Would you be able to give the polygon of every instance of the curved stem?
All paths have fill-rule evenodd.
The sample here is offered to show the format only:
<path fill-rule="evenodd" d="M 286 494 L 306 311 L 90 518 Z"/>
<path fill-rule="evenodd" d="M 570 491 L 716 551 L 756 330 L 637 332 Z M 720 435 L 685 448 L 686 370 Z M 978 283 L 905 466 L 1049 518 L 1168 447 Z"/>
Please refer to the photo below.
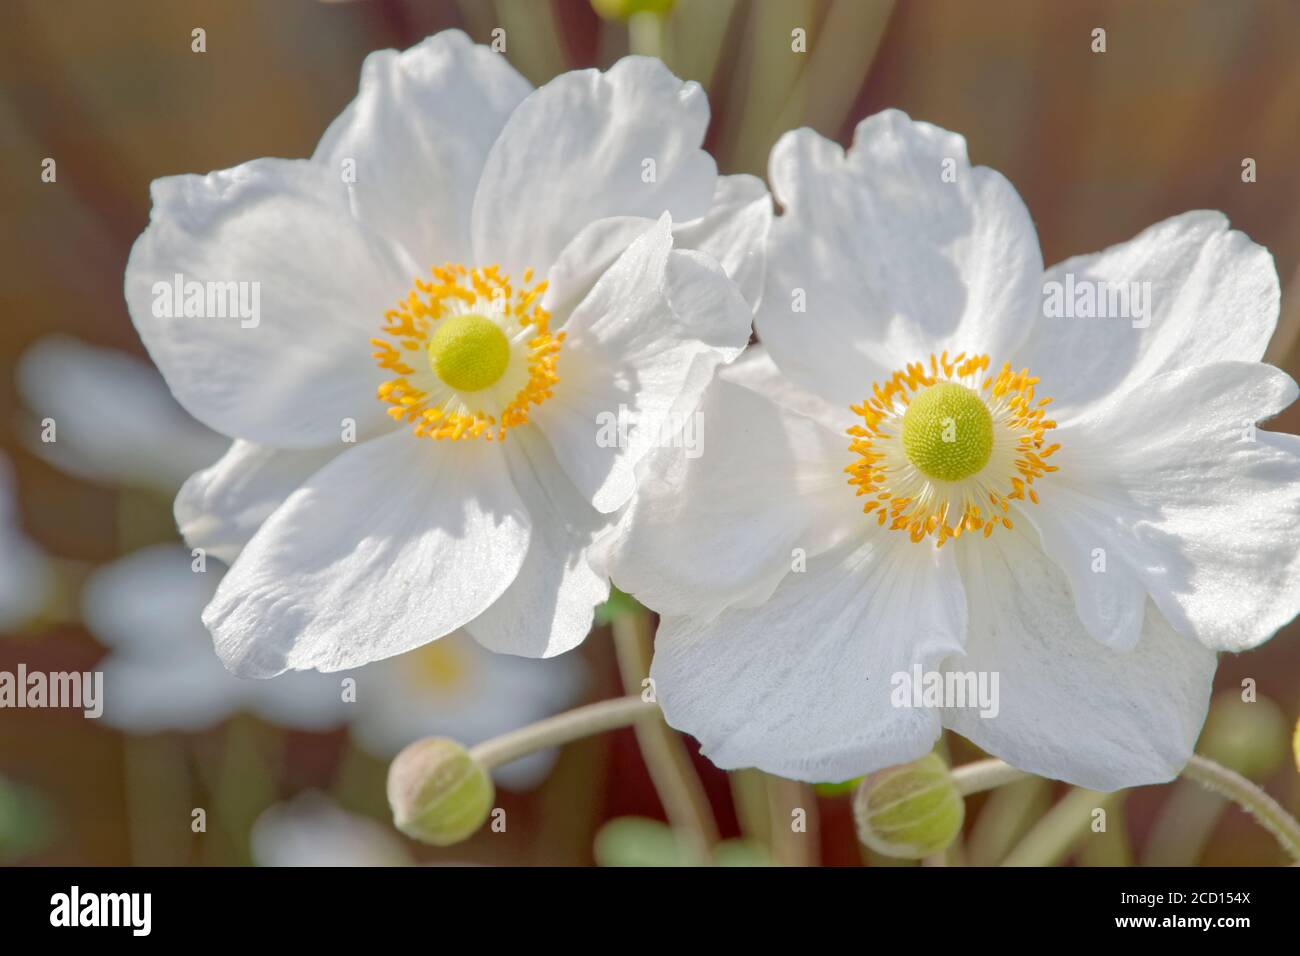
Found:
<path fill-rule="evenodd" d="M 1300 823 L 1269 795 L 1239 774 L 1199 754 L 1194 754 L 1184 769 L 1184 776 L 1229 799 L 1252 815 L 1264 827 L 1271 832 L 1286 852 L 1295 860 L 1300 862 Z"/>
<path fill-rule="evenodd" d="M 492 739 L 471 748 L 470 754 L 485 770 L 513 761 L 536 751 L 551 748 L 582 738 L 656 717 L 660 713 L 657 704 L 643 701 L 635 695 L 597 702 L 546 719 Z"/>
<path fill-rule="evenodd" d="M 951 771 L 954 780 L 960 793 L 964 797 L 989 790 L 1033 776 L 1027 772 L 1013 767 L 999 759 L 987 759 L 966 764 Z"/>
<path fill-rule="evenodd" d="M 696 859 L 706 863 L 710 861 L 712 848 L 719 838 L 707 795 L 680 737 L 662 721 L 637 725 L 636 734 L 642 757 L 670 824 L 687 843 Z M 625 691 L 631 694 L 639 693 L 648 674 L 652 649 L 649 616 L 644 609 L 639 608 L 632 612 L 617 616 L 611 623 L 617 660 Z"/>
<path fill-rule="evenodd" d="M 1204 787 L 1227 798 L 1249 813 L 1274 836 L 1285 851 L 1296 861 L 1300 861 L 1300 823 L 1269 795 L 1242 776 L 1199 754 L 1193 754 L 1181 776 L 1195 781 Z M 962 795 L 967 796 L 1032 776 L 997 759 L 986 759 L 952 769 L 952 774 Z M 1020 847 L 1011 856 L 1019 856 Z M 1096 800 L 1106 795 L 1093 795 Z"/>
<path fill-rule="evenodd" d="M 1119 795 L 1119 791 L 1101 792 L 1074 788 L 1043 816 L 1000 864 L 1007 867 L 1054 866 L 1068 855 L 1078 842 L 1088 831 L 1097 810 L 1108 811 Z"/>

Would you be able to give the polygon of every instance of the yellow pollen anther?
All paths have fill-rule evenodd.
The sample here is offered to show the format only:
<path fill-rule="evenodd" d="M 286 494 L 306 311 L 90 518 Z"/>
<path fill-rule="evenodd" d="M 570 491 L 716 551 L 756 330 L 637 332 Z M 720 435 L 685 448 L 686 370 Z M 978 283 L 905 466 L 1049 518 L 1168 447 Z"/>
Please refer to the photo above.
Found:
<path fill-rule="evenodd" d="M 1056 423 L 1045 417 L 1050 398 L 1036 399 L 1034 389 L 1039 381 L 1025 369 L 1015 373 L 1008 363 L 995 375 L 988 374 L 989 357 L 962 353 L 951 359 L 946 352 L 895 372 L 887 382 L 875 384 L 862 404 L 851 408 L 863 421 L 849 429 L 850 450 L 860 457 L 845 469 L 858 496 L 869 496 L 863 509 L 883 528 L 906 532 L 914 543 L 934 537 L 937 546 L 974 531 L 987 538 L 998 528 L 1013 529 L 1012 501 L 1024 505 L 1040 502 L 1034 481 L 1058 469 L 1047 461 L 1061 446 L 1046 443 L 1044 436 Z"/>

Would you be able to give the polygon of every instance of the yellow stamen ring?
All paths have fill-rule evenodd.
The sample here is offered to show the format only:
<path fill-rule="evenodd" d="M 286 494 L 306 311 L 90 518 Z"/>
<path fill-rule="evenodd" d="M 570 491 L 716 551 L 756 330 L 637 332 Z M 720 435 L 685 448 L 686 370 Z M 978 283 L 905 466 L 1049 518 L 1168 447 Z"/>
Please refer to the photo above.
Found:
<path fill-rule="evenodd" d="M 1025 369 L 1015 373 L 1008 362 L 997 375 L 988 375 L 988 355 L 948 357 L 930 355 L 928 372 L 924 363 L 913 363 L 876 386 L 862 404 L 851 408 L 864 422 L 849 429 L 850 449 L 860 458 L 845 469 L 858 496 L 870 495 L 863 512 L 874 515 L 880 526 L 907 532 L 914 543 L 934 535 L 939 547 L 951 538 L 978 531 L 987 539 L 997 527 L 1012 529 L 1009 501 L 1038 503 L 1034 480 L 1058 469 L 1047 461 L 1060 447 L 1046 444 L 1045 434 L 1056 425 L 1045 417 L 1050 398 L 1034 399 L 1034 387 L 1040 381 Z"/>
<path fill-rule="evenodd" d="M 377 398 L 391 406 L 387 413 L 397 420 L 411 422 L 415 435 L 437 439 L 503 439 L 509 429 L 528 422 L 530 409 L 550 397 L 559 378 L 555 368 L 565 333 L 549 332 L 549 315 L 540 304 L 547 282 L 532 283 L 532 269 L 526 270 L 517 289 L 496 265 L 478 269 L 450 264 L 430 270 L 434 281 L 418 279 L 406 299 L 385 314 L 384 337 L 371 339 L 379 366 L 397 375 L 379 386 Z"/>

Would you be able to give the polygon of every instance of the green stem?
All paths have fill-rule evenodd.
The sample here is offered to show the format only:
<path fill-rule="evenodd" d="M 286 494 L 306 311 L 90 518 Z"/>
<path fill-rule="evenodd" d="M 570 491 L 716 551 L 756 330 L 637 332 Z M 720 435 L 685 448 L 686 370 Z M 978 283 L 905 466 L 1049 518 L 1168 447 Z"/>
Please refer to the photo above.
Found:
<path fill-rule="evenodd" d="M 628 20 L 629 42 L 630 51 L 634 54 L 655 57 L 667 61 L 666 38 L 666 26 L 664 18 L 660 14 L 644 11 L 633 14 Z"/>
<path fill-rule="evenodd" d="M 622 727 L 655 717 L 660 712 L 656 703 L 643 701 L 639 696 L 628 696 L 590 704 L 546 719 L 492 739 L 473 747 L 469 753 L 485 770 L 505 764 L 539 750 L 549 749 L 579 739 Z"/>
<path fill-rule="evenodd" d="M 711 860 L 711 848 L 719 839 L 708 798 L 679 736 L 662 721 L 639 723 L 635 730 L 642 757 L 670 823 L 700 861 L 706 863 Z M 611 623 L 617 660 L 625 690 L 630 694 L 641 693 L 648 674 L 652 649 L 649 616 L 642 608 L 634 612 L 618 615 Z"/>
<path fill-rule="evenodd" d="M 1300 823 L 1269 795 L 1242 776 L 1199 754 L 1194 754 L 1183 771 L 1184 776 L 1231 800 L 1254 817 L 1263 827 L 1271 832 L 1285 851 L 1296 861 L 1300 863 Z"/>
<path fill-rule="evenodd" d="M 1281 847 L 1296 861 L 1300 863 L 1300 823 L 1269 795 L 1242 776 L 1199 754 L 1193 754 L 1181 775 L 1232 801 L 1249 813 L 1276 838 Z M 1071 815 L 1075 804 L 1086 802 L 1092 807 L 1110 804 L 1115 795 L 1079 790 L 1066 797 L 1034 828 L 1008 857 L 1003 865 L 1025 865 L 1023 859 L 1040 859 L 1059 849 L 1061 840 L 1072 834 L 1080 819 L 1087 823 L 1088 814 Z M 1031 775 L 996 759 L 987 759 L 955 768 L 952 772 L 960 793 L 967 796 L 1027 778 Z"/>
<path fill-rule="evenodd" d="M 988 759 L 967 764 L 952 770 L 952 775 L 959 791 L 963 797 L 968 796 L 1028 778 L 1031 774 L 1013 767 L 998 759 Z"/>
<path fill-rule="evenodd" d="M 1010 867 L 1053 866 L 1066 856 L 1088 830 L 1093 820 L 1093 812 L 1097 809 L 1107 810 L 1117 797 L 1119 792 L 1106 793 L 1075 788 L 1041 818 L 1017 846 L 1010 852 L 1000 865 Z"/>
<path fill-rule="evenodd" d="M 769 816 L 769 844 L 774 862 L 779 866 L 798 867 L 809 867 L 817 865 L 819 854 L 819 843 L 816 795 L 812 786 L 766 773 L 765 778 Z M 804 812 L 804 831 L 793 830 L 793 812 L 796 808 Z"/>

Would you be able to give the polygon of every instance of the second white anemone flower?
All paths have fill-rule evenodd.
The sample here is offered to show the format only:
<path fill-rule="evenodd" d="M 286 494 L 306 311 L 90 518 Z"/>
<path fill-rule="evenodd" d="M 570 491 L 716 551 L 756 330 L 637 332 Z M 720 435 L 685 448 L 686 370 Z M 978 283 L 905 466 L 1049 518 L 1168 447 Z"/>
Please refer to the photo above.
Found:
<path fill-rule="evenodd" d="M 715 366 L 736 357 L 749 337 L 752 299 L 757 297 L 770 202 L 759 180 L 720 177 L 701 144 L 709 116 L 704 93 L 651 59 L 628 57 L 609 70 L 567 73 L 535 91 L 497 54 L 449 31 L 404 52 L 382 51 L 367 58 L 357 98 L 328 129 L 311 160 L 261 159 L 227 171 L 155 181 L 151 223 L 131 252 L 125 291 L 133 320 L 174 394 L 196 418 L 237 441 L 226 457 L 183 489 L 176 512 L 191 544 L 238 556 L 204 616 L 222 660 L 240 675 L 269 676 L 290 669 L 340 670 L 397 654 L 463 627 L 488 648 L 531 656 L 557 655 L 582 641 L 609 583 L 587 560 L 590 541 L 635 492 L 637 464 L 673 419 L 690 412 Z"/>
<path fill-rule="evenodd" d="M 750 766 L 805 780 L 842 780 L 926 754 L 946 726 L 1021 768 L 1098 790 L 1167 781 L 1184 767 L 1203 722 L 1218 651 L 1242 651 L 1265 641 L 1300 609 L 1300 439 L 1255 428 L 1294 401 L 1296 384 L 1260 361 L 1278 318 L 1279 288 L 1272 257 L 1214 212 L 1188 213 L 1155 225 L 1127 243 L 1044 270 L 1033 224 L 1013 186 L 991 169 L 970 166 L 962 137 L 889 111 L 861 122 L 849 151 L 805 129 L 784 135 L 771 154 L 770 182 L 785 212 L 773 225 L 757 331 L 765 346 L 721 372 L 702 405 L 710 441 L 695 459 L 662 448 L 609 549 L 613 581 L 663 614 L 652 672 L 663 713 L 723 768 Z"/>

